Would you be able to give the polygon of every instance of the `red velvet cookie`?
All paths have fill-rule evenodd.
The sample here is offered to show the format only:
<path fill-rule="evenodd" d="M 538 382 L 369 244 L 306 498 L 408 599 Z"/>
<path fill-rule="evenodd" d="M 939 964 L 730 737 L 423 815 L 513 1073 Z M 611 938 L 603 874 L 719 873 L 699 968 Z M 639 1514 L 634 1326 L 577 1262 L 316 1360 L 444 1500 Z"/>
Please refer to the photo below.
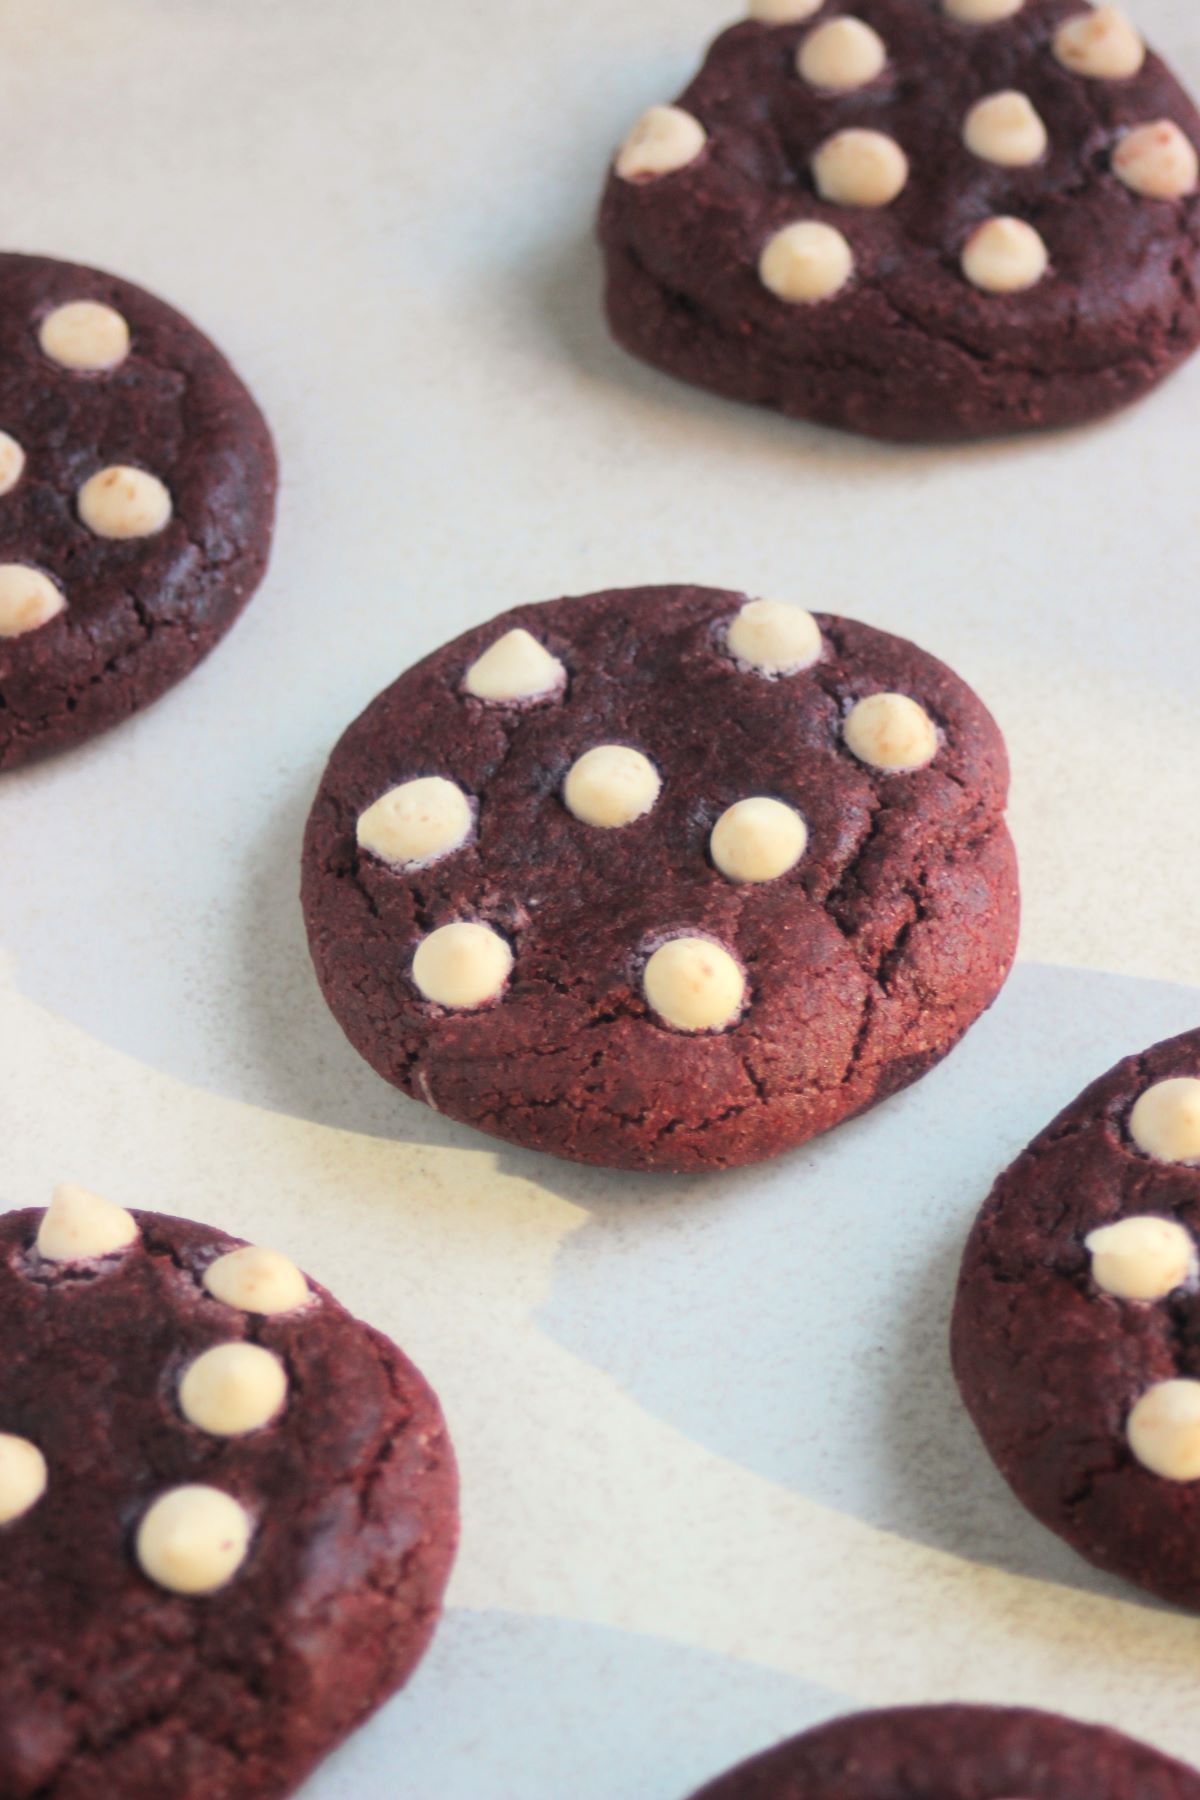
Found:
<path fill-rule="evenodd" d="M 889 439 L 954 439 L 1078 423 L 1136 399 L 1177 366 L 1200 341 L 1200 116 L 1174 77 L 1116 9 L 1060 0 L 751 0 L 752 17 L 722 34 L 676 107 L 654 107 L 635 128 L 613 165 L 601 213 L 609 318 L 616 338 L 633 353 L 688 382 L 797 416 Z"/>
<path fill-rule="evenodd" d="M 229 629 L 264 574 L 272 540 L 277 463 L 268 429 L 253 399 L 222 355 L 179 313 L 132 284 L 101 272 L 40 257 L 0 254 L 0 770 L 88 738 L 147 704 L 188 673 Z"/>
<path fill-rule="evenodd" d="M 693 1800 L 1013 1800 L 1200 1800 L 1200 1776 L 1188 1767 L 1114 1731 L 1038 1711 L 954 1705 L 906 1708 L 859 1714 L 835 1720 L 766 1752 L 703 1789 Z"/>
<path fill-rule="evenodd" d="M 346 732 L 325 774 L 306 830 L 302 898 L 317 975 L 330 1006 L 359 1052 L 408 1095 L 498 1136 L 581 1161 L 641 1169 L 704 1170 L 751 1162 L 798 1144 L 914 1080 L 948 1051 L 1001 987 L 1014 953 L 1018 907 L 1014 856 L 1003 818 L 1009 772 L 996 724 L 966 684 L 915 646 L 855 622 L 700 587 L 616 591 L 520 608 L 461 636 L 402 676 Z"/>
<path fill-rule="evenodd" d="M 404 1682 L 425 1649 L 437 1618 L 458 1531 L 454 1460 L 435 1395 L 392 1343 L 354 1318 L 284 1258 L 183 1219 L 128 1213 L 79 1189 L 63 1188 L 47 1212 L 14 1212 L 0 1219 L 0 1795 L 19 1800 L 282 1800 L 338 1741 Z"/>
<path fill-rule="evenodd" d="M 978 1219 L 966 1248 L 953 1321 L 953 1360 L 964 1400 L 1002 1474 L 1034 1515 L 1095 1564 L 1176 1603 L 1200 1609 L 1200 1234 L 1200 1036 L 1197 1030 L 1125 1059 L 1072 1102 L 999 1179 Z"/>

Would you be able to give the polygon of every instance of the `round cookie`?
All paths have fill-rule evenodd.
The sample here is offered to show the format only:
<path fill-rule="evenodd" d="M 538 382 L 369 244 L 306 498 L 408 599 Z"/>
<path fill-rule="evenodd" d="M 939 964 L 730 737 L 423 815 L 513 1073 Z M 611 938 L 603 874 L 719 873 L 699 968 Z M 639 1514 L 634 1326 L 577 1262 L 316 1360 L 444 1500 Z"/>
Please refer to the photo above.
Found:
<path fill-rule="evenodd" d="M 163 1800 L 277 1800 L 293 1791 L 318 1760 L 408 1677 L 432 1635 L 457 1536 L 455 1460 L 435 1396 L 401 1353 L 278 1255 L 243 1249 L 223 1233 L 189 1221 L 109 1207 L 80 1189 L 59 1189 L 48 1212 L 18 1211 L 0 1218 L 0 1611 L 0 1793 L 49 1800 Z"/>
<path fill-rule="evenodd" d="M 948 1704 L 886 1710 L 842 1717 L 783 1743 L 705 1787 L 693 1800 L 934 1800 L 989 1800 L 1018 1795 L 1023 1800 L 1188 1800 L 1200 1800 L 1200 1775 L 1178 1762 L 1113 1730 L 1038 1711 Z"/>
<path fill-rule="evenodd" d="M 189 672 L 229 629 L 261 579 L 268 559 L 274 518 L 276 463 L 269 431 L 253 399 L 219 351 L 181 314 L 127 280 L 43 257 L 0 253 L 0 770 L 88 738 L 149 703 Z"/>
<path fill-rule="evenodd" d="M 1072 1102 L 999 1179 L 973 1230 L 964 1257 L 953 1321 L 953 1364 L 966 1405 L 1001 1472 L 1030 1511 L 1090 1561 L 1170 1601 L 1200 1609 L 1200 1568 L 1195 1549 L 1200 1523 L 1200 1030 L 1125 1059 Z"/>
<path fill-rule="evenodd" d="M 826 0 L 822 6 L 751 6 L 752 16 L 719 36 L 696 77 L 651 138 L 661 154 L 617 157 L 600 214 L 611 331 L 632 354 L 690 383 L 791 415 L 891 440 L 953 440 L 1080 423 L 1137 399 L 1185 359 L 1200 340 L 1200 115 L 1175 78 L 1120 13 L 1079 0 L 853 0 Z"/>
<path fill-rule="evenodd" d="M 519 608 L 460 637 L 400 676 L 345 733 L 325 773 L 307 826 L 301 894 L 316 971 L 327 1001 L 360 1054 L 408 1095 L 492 1134 L 576 1160 L 618 1167 L 700 1172 L 755 1161 L 798 1144 L 914 1080 L 946 1053 L 1000 989 L 1013 956 L 1019 907 L 1013 849 L 1003 821 L 1008 775 L 1003 742 L 986 708 L 951 671 L 909 643 L 857 623 L 702 587 L 621 590 Z M 465 840 L 453 831 L 437 856 L 405 867 L 372 851 L 374 808 L 387 793 L 432 776 L 460 788 L 472 821 Z M 512 660 L 511 696 L 477 697 L 476 667 Z M 610 746 L 636 755 L 590 760 L 586 806 L 568 778 L 584 756 Z M 778 802 L 736 814 L 738 830 L 717 826 L 745 799 Z M 540 649 L 534 693 L 525 674 L 531 641 Z"/>

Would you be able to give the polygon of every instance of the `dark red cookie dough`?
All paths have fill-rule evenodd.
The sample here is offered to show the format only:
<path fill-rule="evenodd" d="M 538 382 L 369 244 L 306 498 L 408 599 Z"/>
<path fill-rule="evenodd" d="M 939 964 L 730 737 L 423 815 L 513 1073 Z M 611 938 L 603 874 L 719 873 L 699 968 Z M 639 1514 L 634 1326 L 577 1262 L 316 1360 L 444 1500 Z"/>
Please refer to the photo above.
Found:
<path fill-rule="evenodd" d="M 0 563 L 32 563 L 63 589 L 66 608 L 36 630 L 0 640 L 0 769 L 88 738 L 151 702 L 190 671 L 229 629 L 264 574 L 272 538 L 277 466 L 268 428 L 248 391 L 217 349 L 182 315 L 131 283 L 98 271 L 39 257 L 5 254 L 0 255 L 0 428 L 16 439 L 26 454 L 25 470 L 15 488 L 0 497 Z M 173 498 L 173 517 L 157 535 L 117 541 L 97 536 L 80 521 L 76 500 L 83 482 L 108 465 L 135 465 L 162 479 Z M 108 372 L 80 372 L 52 362 L 38 344 L 40 322 L 56 307 L 76 300 L 100 300 L 125 316 L 132 337 L 128 356 Z"/>
<path fill-rule="evenodd" d="M 813 669 L 775 680 L 739 666 L 725 648 L 725 632 L 747 596 L 689 586 L 614 591 L 518 608 L 440 648 L 379 695 L 336 747 L 310 815 L 303 859 L 303 905 L 319 984 L 352 1043 L 387 1080 L 451 1117 L 533 1148 L 607 1166 L 699 1172 L 747 1163 L 794 1146 L 911 1082 L 944 1056 L 1000 989 L 1014 954 L 1018 909 L 1015 859 L 1003 817 L 1009 773 L 1002 738 L 982 703 L 950 670 L 909 643 L 855 622 L 818 614 L 824 649 Z M 750 1004 L 729 1030 L 693 1035 L 668 1028 L 649 1009 L 640 984 L 647 955 L 662 939 L 688 933 L 717 940 L 742 963 Z M 358 816 L 396 783 L 433 774 L 454 780 L 477 805 L 477 823 L 464 848 L 419 871 L 396 870 L 357 847 Z M 516 959 L 502 998 L 479 1011 L 452 1012 L 426 1001 L 413 983 L 413 952 L 428 932 L 457 919 L 481 920 L 503 935 Z M 764 884 L 735 885 L 715 871 L 707 849 L 714 822 L 734 801 L 764 794 L 793 805 L 808 823 L 808 849 L 792 872 Z M 635 746 L 655 763 L 664 785 L 652 811 L 618 831 L 593 828 L 570 815 L 560 795 L 567 770 L 583 751 L 606 742 Z M 918 773 L 885 775 L 858 762 L 841 741 L 843 718 L 856 699 L 897 689 L 922 703 L 942 731 L 937 758 Z M 566 666 L 566 694 L 523 708 L 485 704 L 463 693 L 464 671 L 512 627 L 524 627 Z"/>
<path fill-rule="evenodd" d="M 993 1458 L 1025 1507 L 1090 1561 L 1172 1602 L 1200 1608 L 1200 1482 L 1168 1479 L 1140 1463 L 1128 1441 L 1129 1414 L 1147 1390 L 1165 1380 L 1200 1378 L 1200 1301 L 1190 1280 L 1159 1300 L 1121 1299 L 1097 1285 L 1086 1239 L 1100 1227 L 1143 1215 L 1176 1222 L 1194 1239 L 1200 1232 L 1200 1166 L 1160 1161 L 1142 1152 L 1130 1136 L 1129 1117 L 1142 1092 L 1162 1080 L 1200 1076 L 1200 1032 L 1191 1032 L 1124 1060 L 1071 1103 L 1000 1178 L 979 1217 L 965 1252 L 953 1321 L 952 1357 L 964 1400 Z"/>
<path fill-rule="evenodd" d="M 1200 146 L 1200 114 L 1160 59 L 1150 53 L 1138 74 L 1118 81 L 1087 78 L 1061 67 L 1050 47 L 1057 25 L 1084 9 L 1080 0 L 1028 0 L 1014 18 L 975 27 L 948 18 L 934 0 L 829 0 L 811 19 L 781 28 L 746 20 L 722 34 L 679 102 L 710 134 L 700 157 L 673 173 L 639 184 L 610 175 L 599 224 L 607 265 L 607 309 L 614 336 L 633 354 L 693 384 L 803 418 L 893 440 L 950 440 L 1071 424 L 1106 414 L 1145 393 L 1189 355 L 1200 338 L 1200 193 L 1173 200 L 1145 198 L 1126 187 L 1110 167 L 1114 145 L 1124 129 L 1167 117 Z M 877 209 L 829 204 L 817 195 L 810 168 L 811 156 L 832 133 L 850 127 L 881 131 L 898 141 L 910 161 L 909 182 L 892 204 Z M 775 232 L 801 218 L 825 221 L 846 235 L 854 255 L 855 271 L 842 291 L 817 304 L 788 304 L 766 289 L 756 270 L 762 249 Z M 1014 215 L 1037 229 L 1050 252 L 1050 272 L 1025 293 L 982 293 L 965 279 L 958 260 L 973 229 L 995 215 Z M 890 58 L 882 74 L 860 89 L 838 95 L 809 86 L 795 71 L 796 48 L 814 27 L 845 12 L 863 20 L 882 37 Z M 962 143 L 963 118 L 978 99 L 1012 88 L 1029 96 L 1050 133 L 1048 153 L 1030 167 L 1005 168 L 978 159 Z"/>
<path fill-rule="evenodd" d="M 302 1310 L 262 1318 L 219 1303 L 200 1285 L 203 1272 L 236 1241 L 203 1225 L 143 1212 L 138 1243 L 98 1262 L 52 1265 L 33 1249 L 42 1214 L 26 1210 L 0 1217 L 0 1431 L 33 1441 L 48 1463 L 47 1491 L 31 1510 L 0 1530 L 0 1791 L 7 1800 L 268 1800 L 290 1794 L 316 1762 L 408 1677 L 432 1634 L 456 1539 L 456 1476 L 438 1403 L 421 1376 L 386 1338 L 355 1320 L 320 1287 Z M 256 1523 L 248 1558 L 226 1586 L 206 1597 L 185 1597 L 156 1586 L 140 1569 L 133 1547 L 139 1520 L 163 1490 L 191 1482 L 220 1487 L 246 1506 Z M 211 1345 L 244 1339 L 274 1351 L 288 1367 L 289 1399 L 279 1421 L 240 1439 L 213 1437 L 185 1422 L 176 1388 L 184 1366 Z"/>
<path fill-rule="evenodd" d="M 1014 1800 L 1200 1800 L 1200 1777 L 1190 1768 L 1112 1730 L 1032 1710 L 950 1705 L 896 1709 L 853 1715 L 825 1724 L 761 1755 L 703 1789 L 693 1800 Z"/>

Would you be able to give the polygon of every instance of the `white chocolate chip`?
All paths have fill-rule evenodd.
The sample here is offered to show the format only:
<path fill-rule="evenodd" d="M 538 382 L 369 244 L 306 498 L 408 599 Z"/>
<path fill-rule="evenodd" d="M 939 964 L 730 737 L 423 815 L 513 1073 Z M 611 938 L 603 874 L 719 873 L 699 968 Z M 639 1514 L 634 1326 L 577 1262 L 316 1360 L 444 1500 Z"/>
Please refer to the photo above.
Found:
<path fill-rule="evenodd" d="M 553 656 L 525 628 L 514 628 L 506 633 L 488 648 L 467 671 L 464 681 L 465 690 L 476 698 L 492 702 L 511 702 L 539 698 L 557 691 L 565 684 L 566 672 L 561 662 Z"/>
<path fill-rule="evenodd" d="M 63 593 L 44 573 L 25 564 L 3 562 L 0 566 L 0 639 L 16 637 L 39 628 L 65 609 L 66 603 Z"/>
<path fill-rule="evenodd" d="M 173 514 L 170 492 L 157 477 L 142 469 L 125 465 L 113 465 L 97 472 L 80 488 L 77 500 L 78 516 L 93 533 L 107 539 L 130 539 L 154 535 L 164 529 Z"/>
<path fill-rule="evenodd" d="M 813 15 L 823 5 L 823 0 L 749 0 L 747 17 L 762 23 L 777 26 L 799 22 Z"/>
<path fill-rule="evenodd" d="M 126 320 L 118 311 L 104 303 L 84 300 L 66 303 L 50 312 L 41 322 L 38 333 L 39 346 L 47 357 L 66 368 L 83 372 L 97 372 L 109 370 L 120 364 L 129 353 L 130 335 Z"/>
<path fill-rule="evenodd" d="M 1152 1473 L 1171 1481 L 1189 1482 L 1200 1478 L 1200 1382 L 1187 1379 L 1169 1379 L 1150 1387 L 1132 1409 L 1127 1424 L 1128 1441 L 1135 1458 Z"/>
<path fill-rule="evenodd" d="M 745 1005 L 746 981 L 741 967 L 727 950 L 707 938 L 684 936 L 667 941 L 650 956 L 643 973 L 643 990 L 649 1006 L 669 1025 L 683 1032 L 701 1032 L 725 1029 L 736 1020 Z"/>
<path fill-rule="evenodd" d="M 891 136 L 872 130 L 853 128 L 837 132 L 820 146 L 813 159 L 814 181 L 823 199 L 835 204 L 873 208 L 886 206 L 899 195 L 908 180 L 909 166 L 904 152 Z"/>
<path fill-rule="evenodd" d="M 1098 1287 L 1118 1298 L 1135 1301 L 1160 1301 L 1189 1280 L 1196 1273 L 1196 1247 L 1189 1233 L 1176 1222 L 1147 1214 L 1127 1218 L 1091 1232 L 1084 1243 L 1092 1258 L 1092 1276 Z"/>
<path fill-rule="evenodd" d="M 928 766 L 938 751 L 937 731 L 930 717 L 916 701 L 901 693 L 876 693 L 856 702 L 845 720 L 843 734 L 846 745 L 860 761 L 887 772 L 912 772 Z"/>
<path fill-rule="evenodd" d="M 1010 18 L 1022 9 L 1026 0 L 942 0 L 943 11 L 950 17 L 962 23 L 978 25 L 992 24 Z"/>
<path fill-rule="evenodd" d="M 297 1310 L 307 1305 L 312 1295 L 302 1273 L 290 1259 L 278 1252 L 256 1246 L 245 1246 L 222 1255 L 210 1264 L 203 1277 L 204 1288 L 219 1302 L 241 1311 L 264 1316 L 273 1316 Z"/>
<path fill-rule="evenodd" d="M 465 1010 L 482 1006 L 500 996 L 513 966 L 512 952 L 503 937 L 481 923 L 459 921 L 437 928 L 420 942 L 414 957 L 411 975 L 419 991 L 426 999 L 445 1007 Z"/>
<path fill-rule="evenodd" d="M 1151 1085 L 1140 1095 L 1131 1112 L 1129 1120 L 1130 1135 L 1139 1149 L 1156 1160 L 1172 1163 L 1200 1161 L 1200 1079 L 1181 1077 L 1167 1079 Z"/>
<path fill-rule="evenodd" d="M 727 649 L 739 662 L 766 675 L 792 675 L 813 666 L 820 657 L 822 644 L 819 628 L 811 613 L 794 604 L 760 598 L 746 602 L 731 623 L 726 636 Z"/>
<path fill-rule="evenodd" d="M 833 227 L 819 221 L 801 221 L 783 228 L 768 241 L 760 256 L 759 273 L 763 284 L 780 299 L 794 304 L 820 302 L 838 292 L 847 283 L 853 268 L 853 256 L 846 238 Z"/>
<path fill-rule="evenodd" d="M 1048 141 L 1046 127 L 1027 96 L 1015 90 L 1003 90 L 981 99 L 969 111 L 964 122 L 963 139 L 968 149 L 980 159 L 1002 167 L 1020 167 L 1035 164 L 1046 152 Z"/>
<path fill-rule="evenodd" d="M 1137 74 L 1144 63 L 1146 51 L 1142 38 L 1121 10 L 1112 4 L 1072 16 L 1057 29 L 1053 41 L 1054 54 L 1059 63 L 1071 72 L 1096 79 L 1113 80 L 1129 78 Z"/>
<path fill-rule="evenodd" d="M 0 1527 L 10 1524 L 31 1510 L 45 1493 L 48 1479 L 47 1466 L 42 1452 L 29 1440 L 10 1434 L 0 1433 Z"/>
<path fill-rule="evenodd" d="M 1123 135 L 1113 153 L 1112 166 L 1119 179 L 1134 192 L 1150 198 L 1175 199 L 1195 191 L 1200 170 L 1196 148 L 1173 121 L 1161 119 L 1132 129 Z"/>
<path fill-rule="evenodd" d="M 187 1595 L 210 1594 L 227 1584 L 242 1566 L 248 1552 L 252 1523 L 244 1508 L 228 1494 L 211 1486 L 196 1484 L 173 1488 L 154 1502 L 142 1518 L 136 1537 L 136 1554 L 143 1571 L 153 1582 L 172 1592 Z"/>
<path fill-rule="evenodd" d="M 801 815 L 793 808 L 771 797 L 752 797 L 733 804 L 718 819 L 710 838 L 710 850 L 715 866 L 730 880 L 741 883 L 772 881 L 788 872 L 802 858 L 807 842 L 807 828 Z"/>
<path fill-rule="evenodd" d="M 563 796 L 568 810 L 584 824 L 609 829 L 624 827 L 652 810 L 661 790 L 661 779 L 652 762 L 641 752 L 623 745 L 601 745 L 588 750 L 575 761 L 565 778 Z"/>
<path fill-rule="evenodd" d="M 218 1345 L 198 1356 L 185 1371 L 179 1386 L 180 1409 L 186 1419 L 202 1431 L 221 1437 L 239 1436 L 263 1428 L 281 1411 L 287 1395 L 288 1383 L 284 1365 L 276 1355 L 253 1343 L 235 1342 Z"/>
<path fill-rule="evenodd" d="M 24 471 L 26 460 L 25 452 L 17 440 L 7 432 L 0 431 L 0 497 L 11 492 L 19 482 Z"/>
<path fill-rule="evenodd" d="M 49 1206 L 43 1216 L 36 1240 L 38 1253 L 47 1260 L 69 1263 L 107 1256 L 134 1243 L 139 1237 L 137 1222 L 127 1210 L 74 1184 L 62 1184 L 55 1189 Z"/>
<path fill-rule="evenodd" d="M 423 867 L 452 853 L 465 843 L 472 832 L 472 813 L 466 796 L 456 784 L 441 776 L 415 778 L 392 788 L 362 813 L 357 821 L 357 842 L 361 848 L 395 867 Z"/>
<path fill-rule="evenodd" d="M 671 105 L 656 105 L 646 111 L 628 134 L 616 159 L 616 173 L 625 182 L 644 184 L 686 167 L 701 154 L 707 141 L 707 134 L 698 120 L 684 109 Z"/>
<path fill-rule="evenodd" d="M 813 86 L 837 92 L 848 92 L 868 84 L 882 72 L 887 60 L 884 42 L 871 26 L 852 16 L 843 15 L 818 26 L 803 39 L 797 54 L 798 73 Z"/>
<path fill-rule="evenodd" d="M 971 234 L 962 252 L 961 265 L 964 274 L 973 286 L 987 293 L 1008 294 L 1027 290 L 1043 278 L 1048 266 L 1048 255 L 1044 242 L 1034 228 L 1018 218 L 1002 216 L 988 219 Z"/>

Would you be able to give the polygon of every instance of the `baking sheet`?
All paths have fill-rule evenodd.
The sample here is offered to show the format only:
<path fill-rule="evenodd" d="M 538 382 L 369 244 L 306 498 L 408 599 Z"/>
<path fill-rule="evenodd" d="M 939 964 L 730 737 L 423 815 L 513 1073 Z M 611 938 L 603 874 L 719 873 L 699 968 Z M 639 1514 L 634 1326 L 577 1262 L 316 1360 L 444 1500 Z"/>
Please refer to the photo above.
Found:
<path fill-rule="evenodd" d="M 724 12 L 698 0 L 482 0 L 470 10 L 357 0 L 12 0 L 0 6 L 0 103 L 10 150 L 5 242 L 110 266 L 178 303 L 217 338 L 255 388 L 278 434 L 285 475 L 277 552 L 267 584 L 230 640 L 178 691 L 104 741 L 4 781 L 0 799 L 0 1201 L 36 1205 L 61 1178 L 278 1244 L 404 1345 L 442 1393 L 464 1469 L 464 1541 L 444 1626 L 412 1686 L 312 1780 L 310 1799 L 673 1800 L 738 1756 L 847 1705 L 955 1697 L 1036 1702 L 1115 1722 L 1200 1762 L 1193 1694 L 1197 1625 L 1095 1575 L 1022 1514 L 986 1461 L 952 1392 L 944 1343 L 955 1256 L 995 1171 L 1088 1079 L 1125 1051 L 1200 1021 L 1194 768 L 1196 363 L 1138 409 L 1102 427 L 1028 443 L 903 453 L 783 423 L 678 388 L 609 348 L 598 317 L 590 217 L 608 148 L 646 103 L 677 91 Z M 939 1071 L 868 1118 L 768 1168 L 704 1181 L 604 1176 L 498 1147 L 394 1096 L 346 1047 L 314 989 L 295 897 L 299 830 L 327 748 L 377 687 L 449 634 L 520 600 L 626 582 L 693 579 L 776 593 L 910 634 L 969 678 L 996 711 L 1010 744 L 1026 904 L 1022 962 L 998 1006 Z M 1200 86 L 1200 24 L 1181 0 L 1142 0 L 1137 16 L 1182 74 Z"/>

